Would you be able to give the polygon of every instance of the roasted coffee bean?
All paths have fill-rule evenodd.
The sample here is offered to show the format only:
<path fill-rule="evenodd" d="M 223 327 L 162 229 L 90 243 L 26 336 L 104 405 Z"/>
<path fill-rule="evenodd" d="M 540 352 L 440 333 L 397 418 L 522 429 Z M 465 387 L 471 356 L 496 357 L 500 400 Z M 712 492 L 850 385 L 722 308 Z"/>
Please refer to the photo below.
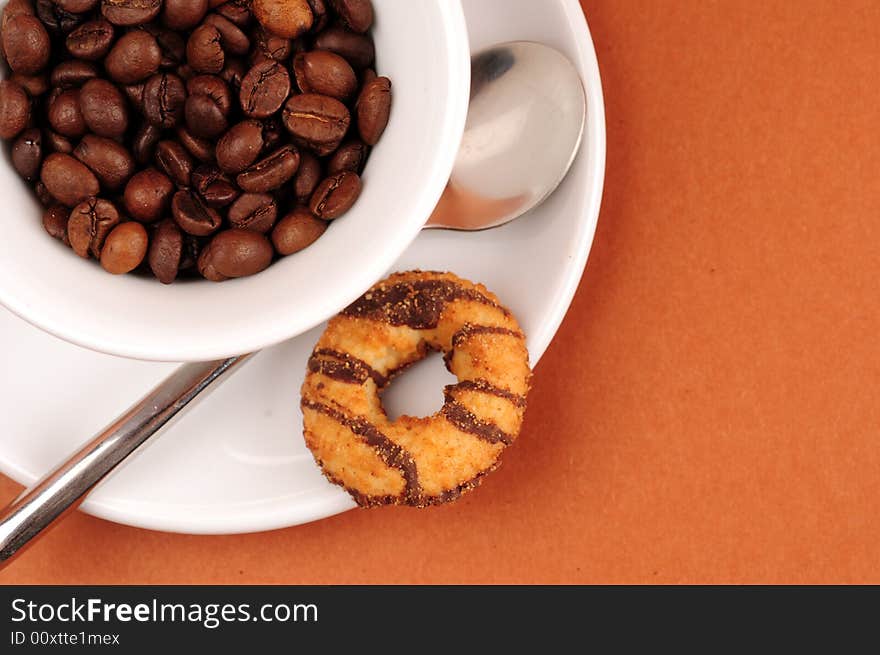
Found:
<path fill-rule="evenodd" d="M 36 11 L 39 18 L 48 30 L 55 33 L 67 34 L 83 22 L 85 18 L 84 14 L 70 12 L 65 10 L 53 0 L 36 0 Z"/>
<path fill-rule="evenodd" d="M 140 25 L 151 22 L 157 17 L 162 7 L 162 0 L 102 0 L 101 12 L 106 19 L 115 25 L 124 26 Z"/>
<path fill-rule="evenodd" d="M 152 235 L 148 252 L 147 259 L 150 268 L 157 279 L 164 284 L 171 284 L 177 277 L 183 252 L 183 236 L 177 225 L 170 218 L 159 223 Z"/>
<path fill-rule="evenodd" d="M 52 128 L 61 135 L 71 138 L 77 138 L 86 133 L 87 127 L 80 108 L 79 97 L 80 93 L 79 89 L 69 89 L 53 95 L 50 99 L 47 110 L 47 118 Z"/>
<path fill-rule="evenodd" d="M 192 159 L 187 151 L 178 141 L 164 140 L 159 142 L 156 148 L 155 159 L 159 169 L 166 173 L 178 187 L 189 187 L 191 175 L 193 167 Z"/>
<path fill-rule="evenodd" d="M 225 60 L 225 54 L 221 45 L 221 37 L 219 31 L 211 25 L 203 24 L 193 31 L 187 43 L 186 55 L 189 64 L 196 72 L 215 74 L 223 71 Z"/>
<path fill-rule="evenodd" d="M 215 9 L 216 13 L 222 16 L 236 25 L 240 28 L 245 28 L 251 23 L 252 15 L 249 6 L 249 0 L 231 0 L 220 5 Z"/>
<path fill-rule="evenodd" d="M 293 187 L 294 197 L 300 202 L 307 203 L 315 189 L 324 177 L 320 160 L 308 151 L 304 150 L 300 152 L 300 163 L 293 181 Z"/>
<path fill-rule="evenodd" d="M 176 134 L 179 141 L 190 154 L 196 159 L 201 162 L 211 162 L 214 158 L 214 144 L 211 140 L 196 137 L 189 132 L 185 127 L 181 126 L 176 129 Z"/>
<path fill-rule="evenodd" d="M 313 24 L 311 30 L 314 33 L 318 33 L 324 30 L 329 20 L 329 14 L 325 0 L 307 0 L 313 15 Z"/>
<path fill-rule="evenodd" d="M 355 70 L 366 68 L 374 62 L 375 52 L 373 41 L 369 36 L 355 33 L 338 26 L 332 26 L 316 36 L 314 43 L 314 47 L 319 50 L 327 50 L 335 53 L 346 59 Z"/>
<path fill-rule="evenodd" d="M 225 114 L 215 100 L 208 95 L 200 94 L 187 96 L 185 107 L 185 119 L 188 131 L 196 137 L 209 139 L 214 138 L 225 132 L 228 126 Z"/>
<path fill-rule="evenodd" d="M 348 171 L 344 171 L 331 176 L 323 181 L 314 192 L 310 201 L 309 208 L 315 216 L 324 220 L 331 220 L 339 217 L 350 209 L 360 194 L 362 186 L 359 176 L 355 173 Z"/>
<path fill-rule="evenodd" d="M 78 14 L 90 11 L 98 5 L 98 0 L 53 0 L 62 10 L 73 13 Z"/>
<path fill-rule="evenodd" d="M 49 192 L 44 183 L 40 180 L 35 183 L 34 188 L 35 195 L 40 203 L 44 208 L 49 207 L 58 203 L 57 199 Z"/>
<path fill-rule="evenodd" d="M 143 105 L 144 91 L 147 83 L 142 82 L 134 85 L 126 85 L 122 87 L 122 90 L 134 108 L 143 113 Z"/>
<path fill-rule="evenodd" d="M 7 80 L 0 80 L 0 138 L 11 139 L 17 136 L 27 126 L 31 112 L 31 103 L 24 89 L 17 83 Z"/>
<path fill-rule="evenodd" d="M 36 98 L 48 92 L 49 88 L 49 83 L 46 74 L 26 75 L 15 73 L 10 77 L 10 80 L 20 85 L 32 98 Z"/>
<path fill-rule="evenodd" d="M 290 77 L 285 67 L 274 61 L 269 60 L 258 64 L 251 68 L 242 80 L 240 91 L 240 104 L 245 114 L 253 118 L 265 118 L 278 111 L 284 103 L 290 92 Z"/>
<path fill-rule="evenodd" d="M 0 13 L 0 30 L 5 29 L 8 22 L 16 16 L 24 14 L 27 15 L 35 15 L 34 8 L 31 0 L 9 0 Z"/>
<path fill-rule="evenodd" d="M 79 103 L 85 123 L 91 131 L 100 136 L 115 138 L 123 136 L 128 128 L 129 119 L 127 103 L 123 95 L 116 86 L 106 80 L 94 79 L 85 83 L 79 92 Z"/>
<path fill-rule="evenodd" d="M 132 142 L 132 152 L 138 164 L 145 165 L 153 160 L 157 144 L 161 139 L 161 129 L 149 122 L 144 122 L 137 131 Z"/>
<path fill-rule="evenodd" d="M 47 233 L 54 238 L 62 241 L 69 245 L 67 233 L 70 214 L 70 209 L 60 204 L 55 204 L 48 208 L 43 212 L 42 221 L 43 226 Z"/>
<path fill-rule="evenodd" d="M 235 93 L 239 92 L 242 80 L 246 74 L 248 69 L 243 61 L 238 59 L 227 58 L 223 71 L 221 71 L 220 76 L 229 86 Z"/>
<path fill-rule="evenodd" d="M 122 36 L 111 49 L 106 58 L 105 65 L 108 75 L 117 83 L 125 85 L 137 83 L 146 79 L 158 71 L 162 57 L 162 52 L 154 36 L 144 30 L 134 30 Z"/>
<path fill-rule="evenodd" d="M 271 239 L 277 253 L 286 256 L 300 251 L 312 244 L 323 234 L 327 227 L 327 222 L 320 220 L 313 215 L 307 207 L 298 207 L 279 220 L 272 231 Z"/>
<path fill-rule="evenodd" d="M 218 142 L 215 151 L 218 165 L 225 172 L 231 174 L 238 174 L 250 166 L 258 157 L 263 147 L 262 126 L 258 121 L 250 120 L 245 120 L 232 127 Z"/>
<path fill-rule="evenodd" d="M 371 68 L 365 68 L 361 74 L 361 86 L 364 86 L 373 80 L 376 79 L 377 75 L 375 71 Z"/>
<path fill-rule="evenodd" d="M 197 167 L 192 174 L 192 185 L 209 207 L 218 208 L 226 207 L 235 201 L 240 196 L 240 191 L 219 168 L 210 164 Z"/>
<path fill-rule="evenodd" d="M 111 274 L 119 275 L 131 272 L 142 263 L 146 255 L 148 247 L 148 235 L 144 226 L 136 222 L 126 222 L 117 226 L 107 235 L 100 254 L 100 262 L 102 267 Z"/>
<path fill-rule="evenodd" d="M 157 221 L 165 215 L 170 205 L 171 199 L 175 191 L 174 183 L 167 176 L 154 168 L 148 168 L 134 174 L 127 183 L 124 193 L 124 206 L 131 218 L 146 223 L 151 223 Z"/>
<path fill-rule="evenodd" d="M 335 150 L 348 130 L 350 123 L 350 114 L 345 105 L 331 97 L 314 94 L 303 94 L 289 98 L 284 108 L 283 115 L 284 125 L 293 136 L 296 143 L 312 149 L 320 156 L 327 155 Z"/>
<path fill-rule="evenodd" d="M 359 33 L 364 33 L 371 27 L 374 17 L 372 4 L 371 0 L 328 0 L 339 17 L 341 22 L 348 28 L 354 32 Z"/>
<path fill-rule="evenodd" d="M 30 128 L 22 132 L 17 138 L 12 146 L 11 157 L 13 167 L 24 180 L 31 182 L 38 178 L 44 152 L 43 148 L 41 131 L 37 128 Z"/>
<path fill-rule="evenodd" d="M 122 188 L 133 174 L 135 167 L 135 162 L 130 152 L 115 140 L 91 134 L 84 136 L 74 150 L 74 156 L 88 167 L 95 175 L 103 188 L 112 191 Z"/>
<path fill-rule="evenodd" d="M 363 169 L 369 153 L 369 149 L 364 143 L 357 139 L 353 139 L 345 142 L 338 148 L 329 161 L 327 167 L 327 171 L 330 176 L 343 171 L 349 171 L 360 174 Z"/>
<path fill-rule="evenodd" d="M 148 120 L 155 125 L 164 129 L 175 127 L 183 117 L 186 98 L 186 89 L 183 80 L 175 74 L 167 73 L 159 73 L 149 78 L 144 88 L 143 99 L 143 113 Z"/>
<path fill-rule="evenodd" d="M 98 259 L 107 236 L 120 221 L 120 216 L 115 206 L 107 200 L 94 197 L 88 197 L 81 202 L 71 211 L 68 223 L 68 239 L 73 250 L 80 256 L 84 258 L 91 256 Z"/>
<path fill-rule="evenodd" d="M 211 98 L 217 105 L 225 117 L 232 108 L 232 95 L 226 82 L 220 77 L 213 75 L 199 75 L 188 80 L 186 86 L 188 95 L 205 95 Z"/>
<path fill-rule="evenodd" d="M 344 100 L 354 95 L 357 88 L 357 81 L 354 71 L 344 58 L 332 52 L 319 50 L 297 54 L 294 58 L 293 69 L 298 86 L 303 93 L 315 93 L 332 97 L 340 100 Z"/>
<path fill-rule="evenodd" d="M 228 218 L 232 227 L 252 230 L 266 234 L 273 226 L 277 217 L 277 204 L 273 196 L 265 193 L 244 193 L 229 207 Z"/>
<path fill-rule="evenodd" d="M 65 42 L 67 49 L 75 58 L 92 61 L 99 60 L 109 52 L 115 35 L 113 25 L 104 19 L 98 19 L 83 23 L 67 36 Z"/>
<path fill-rule="evenodd" d="M 208 0 L 165 0 L 162 16 L 163 23 L 172 30 L 185 31 L 190 30 L 200 23 L 205 16 L 208 10 Z"/>
<path fill-rule="evenodd" d="M 51 46 L 49 36 L 43 24 L 37 17 L 26 14 L 20 14 L 9 20 L 2 32 L 2 44 L 8 65 L 15 72 L 28 75 L 38 73 L 47 65 L 51 52 Z"/>
<path fill-rule="evenodd" d="M 271 264 L 274 251 L 270 242 L 264 235 L 251 230 L 237 229 L 230 229 L 217 233 L 200 254 L 198 264 L 199 272 L 207 279 L 214 281 L 248 276 L 261 272 Z"/>
<path fill-rule="evenodd" d="M 202 199 L 194 193 L 189 191 L 178 191 L 172 198 L 172 214 L 177 224 L 184 232 L 196 236 L 206 236 L 218 230 L 223 222 L 220 215 L 215 209 L 208 207 Z"/>
<path fill-rule="evenodd" d="M 272 152 L 280 145 L 287 135 L 279 119 L 274 116 L 265 119 L 262 123 L 263 149 L 262 153 Z"/>
<path fill-rule="evenodd" d="M 161 52 L 160 69 L 176 69 L 184 64 L 186 56 L 186 41 L 179 33 L 163 27 L 154 24 L 144 25 L 143 29 L 154 36 Z"/>
<path fill-rule="evenodd" d="M 312 26 L 314 18 L 311 9 L 307 0 L 252 0 L 252 10 L 256 19 L 265 29 L 274 34 L 287 38 L 295 38 L 307 32 Z"/>
<path fill-rule="evenodd" d="M 185 82 L 199 74 L 199 73 L 187 64 L 179 66 L 175 69 L 177 75 Z"/>
<path fill-rule="evenodd" d="M 98 77 L 98 70 L 94 63 L 78 60 L 68 60 L 57 65 L 52 71 L 50 75 L 50 85 L 55 88 L 67 88 L 80 87 L 87 81 Z"/>
<path fill-rule="evenodd" d="M 363 87 L 358 97 L 355 109 L 359 134 L 365 143 L 369 145 L 374 145 L 378 142 L 386 127 L 389 119 L 392 98 L 391 93 L 391 81 L 386 77 L 377 77 Z"/>
<path fill-rule="evenodd" d="M 68 138 L 58 134 L 51 130 L 46 130 L 46 143 L 48 151 L 69 154 L 73 152 L 74 145 Z"/>
<path fill-rule="evenodd" d="M 59 153 L 52 153 L 46 157 L 41 168 L 41 173 L 40 177 L 48 192 L 59 202 L 71 208 L 90 196 L 96 196 L 99 192 L 100 188 L 98 179 L 90 169 L 71 155 Z"/>
<path fill-rule="evenodd" d="M 237 56 L 246 55 L 250 49 L 250 40 L 246 34 L 236 25 L 224 17 L 217 14 L 209 14 L 205 20 L 205 24 L 212 26 L 219 32 L 221 39 L 221 45 L 225 53 Z"/>
<path fill-rule="evenodd" d="M 277 189 L 293 177 L 299 165 L 299 154 L 295 146 L 287 145 L 277 150 L 267 157 L 254 164 L 243 172 L 238 175 L 236 179 L 238 185 L 243 191 L 251 193 L 263 193 Z"/>
<path fill-rule="evenodd" d="M 181 232 L 183 240 L 181 258 L 179 268 L 179 272 L 197 272 L 197 265 L 202 247 L 207 243 L 208 238 L 204 237 L 197 237 Z"/>
<path fill-rule="evenodd" d="M 255 65 L 261 61 L 270 59 L 279 62 L 284 62 L 289 59 L 292 53 L 292 40 L 267 32 L 259 25 L 254 29 L 251 40 L 255 42 L 256 46 L 251 54 L 251 66 Z"/>

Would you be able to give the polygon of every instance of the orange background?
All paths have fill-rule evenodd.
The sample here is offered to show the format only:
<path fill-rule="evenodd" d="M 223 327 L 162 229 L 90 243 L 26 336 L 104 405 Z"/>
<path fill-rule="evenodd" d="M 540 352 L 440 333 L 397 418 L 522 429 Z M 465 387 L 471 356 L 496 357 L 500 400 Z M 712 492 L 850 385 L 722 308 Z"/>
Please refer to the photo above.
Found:
<path fill-rule="evenodd" d="M 399 508 L 348 513 L 309 525 L 265 534 L 224 537 L 179 536 L 126 528 L 80 514 L 71 517 L 0 575 L 5 583 L 107 583 L 880 582 L 880 350 L 880 108 L 880 3 L 858 2 L 588 0 L 584 3 L 598 51 L 608 108 L 608 174 L 597 239 L 577 297 L 556 339 L 538 368 L 524 432 L 496 475 L 455 505 L 422 512 Z M 3 479 L 0 497 L 11 500 L 20 487 Z"/>

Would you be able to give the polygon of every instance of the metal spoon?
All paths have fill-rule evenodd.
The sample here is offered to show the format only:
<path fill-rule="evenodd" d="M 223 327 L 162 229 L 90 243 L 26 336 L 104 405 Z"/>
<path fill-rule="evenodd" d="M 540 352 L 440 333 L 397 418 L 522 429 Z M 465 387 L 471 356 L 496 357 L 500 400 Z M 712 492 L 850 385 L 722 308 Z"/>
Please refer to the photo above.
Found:
<path fill-rule="evenodd" d="M 541 203 L 561 183 L 579 149 L 586 118 L 586 101 L 581 78 L 567 57 L 549 47 L 533 42 L 510 42 L 483 51 L 473 56 L 471 96 L 464 135 L 452 175 L 439 203 L 425 227 L 472 230 L 497 227 L 515 219 Z M 182 365 L 158 386 L 44 478 L 33 485 L 0 513 L 0 568 L 8 563 L 23 547 L 81 501 L 85 494 L 193 401 L 250 356 L 244 355 L 217 361 Z"/>

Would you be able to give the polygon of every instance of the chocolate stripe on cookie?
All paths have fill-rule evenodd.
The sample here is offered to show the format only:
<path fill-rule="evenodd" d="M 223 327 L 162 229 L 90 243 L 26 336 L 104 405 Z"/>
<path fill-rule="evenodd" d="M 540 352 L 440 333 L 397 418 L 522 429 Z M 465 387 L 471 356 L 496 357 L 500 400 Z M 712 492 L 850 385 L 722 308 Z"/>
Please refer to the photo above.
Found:
<path fill-rule="evenodd" d="M 513 393 L 506 389 L 501 388 L 492 384 L 484 379 L 477 379 L 473 380 L 463 380 L 454 385 L 449 385 L 444 388 L 444 396 L 447 402 L 455 402 L 455 391 L 473 391 L 493 395 L 507 400 L 516 406 L 521 408 L 526 406 L 526 398 L 521 395 Z"/>
<path fill-rule="evenodd" d="M 309 360 L 308 365 L 310 371 L 320 373 L 338 381 L 351 384 L 363 384 L 368 379 L 372 379 L 380 389 L 387 383 L 387 378 L 371 367 L 364 361 L 344 352 L 327 349 L 316 349 Z"/>
<path fill-rule="evenodd" d="M 405 495 L 408 502 L 416 502 L 422 493 L 416 464 L 410 453 L 387 437 L 365 418 L 349 416 L 325 404 L 303 398 L 302 407 L 316 411 L 334 420 L 365 440 L 367 444 L 371 446 L 386 465 L 401 472 L 405 482 Z"/>
<path fill-rule="evenodd" d="M 444 405 L 441 412 L 450 423 L 461 431 L 466 432 L 491 443 L 502 443 L 509 446 L 515 438 L 502 430 L 493 423 L 480 420 L 476 416 L 460 403 L 452 401 Z"/>
<path fill-rule="evenodd" d="M 433 329 L 437 327 L 442 312 L 446 304 L 458 300 L 468 300 L 491 306 L 508 315 L 508 311 L 490 298 L 474 289 L 469 289 L 451 280 L 422 280 L 395 283 L 388 286 L 379 286 L 370 290 L 342 312 L 346 316 L 384 321 L 394 326 L 405 326 L 415 329 Z"/>
<path fill-rule="evenodd" d="M 452 335 L 451 344 L 453 348 L 457 347 L 464 341 L 476 334 L 492 334 L 507 335 L 519 338 L 523 338 L 522 333 L 512 329 L 496 326 L 476 325 L 468 323 Z"/>

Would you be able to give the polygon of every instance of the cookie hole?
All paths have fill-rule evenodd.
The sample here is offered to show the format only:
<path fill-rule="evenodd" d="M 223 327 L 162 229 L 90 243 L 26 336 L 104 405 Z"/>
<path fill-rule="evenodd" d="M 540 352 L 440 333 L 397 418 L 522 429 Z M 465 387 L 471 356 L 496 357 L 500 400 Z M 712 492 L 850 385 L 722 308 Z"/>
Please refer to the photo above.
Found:
<path fill-rule="evenodd" d="M 444 404 L 443 388 L 458 381 L 446 368 L 441 353 L 432 352 L 427 357 L 411 366 L 394 378 L 382 395 L 382 403 L 389 418 L 394 420 L 403 415 L 419 417 L 429 416 L 440 410 Z"/>

